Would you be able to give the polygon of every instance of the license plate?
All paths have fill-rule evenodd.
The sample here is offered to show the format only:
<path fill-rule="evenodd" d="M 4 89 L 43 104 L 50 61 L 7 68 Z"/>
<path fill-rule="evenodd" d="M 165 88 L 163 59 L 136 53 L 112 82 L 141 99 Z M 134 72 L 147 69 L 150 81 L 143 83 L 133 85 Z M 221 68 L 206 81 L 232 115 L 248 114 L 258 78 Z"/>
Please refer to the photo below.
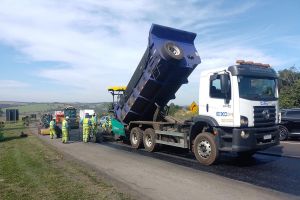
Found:
<path fill-rule="evenodd" d="M 270 134 L 268 135 L 264 135 L 263 139 L 266 140 L 268 140 L 272 138 L 272 135 Z"/>

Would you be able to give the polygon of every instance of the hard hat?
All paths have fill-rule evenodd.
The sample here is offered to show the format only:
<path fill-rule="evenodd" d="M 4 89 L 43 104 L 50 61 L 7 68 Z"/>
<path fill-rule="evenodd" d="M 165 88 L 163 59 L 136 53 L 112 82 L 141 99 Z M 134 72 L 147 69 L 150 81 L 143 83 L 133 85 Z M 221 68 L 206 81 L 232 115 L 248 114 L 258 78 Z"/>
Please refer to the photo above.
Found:
<path fill-rule="evenodd" d="M 67 121 L 69 118 L 69 116 L 66 116 Z"/>

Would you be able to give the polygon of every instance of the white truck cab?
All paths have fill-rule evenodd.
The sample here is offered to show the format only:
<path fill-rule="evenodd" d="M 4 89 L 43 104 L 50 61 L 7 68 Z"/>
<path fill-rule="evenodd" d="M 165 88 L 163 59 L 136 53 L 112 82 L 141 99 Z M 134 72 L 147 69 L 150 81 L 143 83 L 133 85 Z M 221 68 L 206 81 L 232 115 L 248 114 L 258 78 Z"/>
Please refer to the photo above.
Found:
<path fill-rule="evenodd" d="M 225 68 L 209 70 L 201 72 L 199 92 L 199 115 L 194 120 L 195 123 L 200 122 L 206 122 L 210 125 L 214 133 L 219 137 L 215 137 L 220 151 L 228 151 L 237 152 L 243 155 L 252 155 L 256 150 L 264 149 L 279 143 L 278 122 L 278 93 L 277 74 L 269 65 L 238 60 L 236 65 Z"/>

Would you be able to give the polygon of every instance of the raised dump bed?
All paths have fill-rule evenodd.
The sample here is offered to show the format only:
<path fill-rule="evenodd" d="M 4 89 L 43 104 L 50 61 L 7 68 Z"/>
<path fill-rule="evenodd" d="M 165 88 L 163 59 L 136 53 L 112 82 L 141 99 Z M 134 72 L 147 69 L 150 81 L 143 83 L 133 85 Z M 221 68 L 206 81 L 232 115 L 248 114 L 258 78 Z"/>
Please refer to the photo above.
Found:
<path fill-rule="evenodd" d="M 175 98 L 175 94 L 182 85 L 188 83 L 188 77 L 195 68 L 201 61 L 194 45 L 195 33 L 188 32 L 159 25 L 153 24 L 149 33 L 149 37 L 148 46 L 128 85 L 115 110 L 117 118 L 125 124 L 128 124 L 132 121 L 152 121 L 157 106 L 164 107 L 170 100 Z"/>

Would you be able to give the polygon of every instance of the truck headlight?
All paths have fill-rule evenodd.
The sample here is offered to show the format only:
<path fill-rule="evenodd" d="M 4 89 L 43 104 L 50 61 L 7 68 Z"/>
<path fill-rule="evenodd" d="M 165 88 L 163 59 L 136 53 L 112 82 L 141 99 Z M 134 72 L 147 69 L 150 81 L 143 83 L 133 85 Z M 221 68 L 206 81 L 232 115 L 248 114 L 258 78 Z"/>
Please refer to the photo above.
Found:
<path fill-rule="evenodd" d="M 248 118 L 244 116 L 240 116 L 240 121 L 241 127 L 248 127 Z"/>
<path fill-rule="evenodd" d="M 241 131 L 241 136 L 243 139 L 247 139 L 249 137 L 249 133 L 245 132 L 246 131 Z"/>

